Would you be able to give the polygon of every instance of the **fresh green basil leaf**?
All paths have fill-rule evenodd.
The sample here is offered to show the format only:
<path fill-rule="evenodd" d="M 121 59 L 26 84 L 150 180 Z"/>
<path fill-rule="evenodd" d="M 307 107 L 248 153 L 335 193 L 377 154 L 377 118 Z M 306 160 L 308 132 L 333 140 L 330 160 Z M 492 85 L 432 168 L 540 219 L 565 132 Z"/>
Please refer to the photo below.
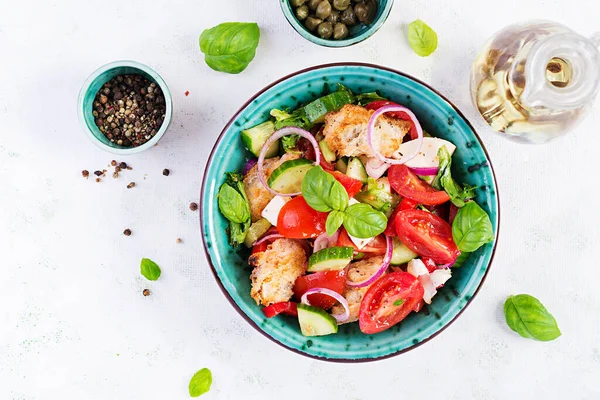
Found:
<path fill-rule="evenodd" d="M 328 214 L 326 222 L 326 229 L 327 235 L 332 236 L 340 227 L 344 221 L 344 212 L 342 211 L 333 210 Z"/>
<path fill-rule="evenodd" d="M 488 215 L 475 201 L 469 201 L 464 207 L 460 208 L 452 224 L 452 232 L 454 241 L 459 249 L 466 252 L 473 252 L 483 245 L 494 241 L 494 235 L 492 225 Z"/>
<path fill-rule="evenodd" d="M 382 212 L 375 210 L 369 205 L 364 203 L 359 203 L 349 206 L 344 214 L 344 226 L 350 235 L 360 239 L 370 238 L 379 235 L 386 229 L 387 223 L 387 218 Z"/>
<path fill-rule="evenodd" d="M 342 185 L 330 174 L 325 172 L 320 165 L 310 170 L 303 179 L 301 188 L 303 196 L 308 205 L 317 211 L 324 212 L 328 212 L 334 210 L 344 211 L 348 203 L 348 196 L 346 191 Z"/>
<path fill-rule="evenodd" d="M 464 206 L 466 201 L 474 197 L 476 188 L 466 184 L 463 189 L 452 177 L 451 173 L 452 157 L 444 145 L 438 150 L 439 166 L 439 170 L 437 175 L 432 184 L 433 187 L 438 190 L 445 190 L 449 196 L 453 204 L 460 208 Z"/>
<path fill-rule="evenodd" d="M 205 54 L 205 61 L 208 66 L 214 70 L 233 74 L 237 74 L 243 71 L 254 58 L 256 49 L 258 45 L 260 37 L 260 29 L 256 23 L 229 22 L 220 24 L 212 28 L 204 30 L 200 36 L 199 41 L 201 51 Z"/>
<path fill-rule="evenodd" d="M 246 222 L 241 224 L 229 221 L 229 228 L 227 229 L 229 238 L 229 242 L 232 247 L 237 247 L 243 243 L 246 237 L 249 228 L 251 224 L 251 220 L 249 218 Z"/>
<path fill-rule="evenodd" d="M 555 319 L 539 300 L 532 296 L 525 294 L 519 294 L 521 295 L 509 296 L 505 302 L 504 307 L 504 312 L 507 325 L 521 336 L 525 338 L 529 338 L 541 341 L 551 341 L 559 337 L 561 334 Z"/>
<path fill-rule="evenodd" d="M 143 276 L 147 279 L 151 281 L 156 281 L 160 277 L 161 273 L 161 269 L 156 263 L 151 260 L 147 258 L 142 258 L 140 266 L 140 271 Z"/>
<path fill-rule="evenodd" d="M 237 223 L 245 223 L 250 217 L 250 209 L 248 203 L 239 192 L 227 184 L 223 184 L 220 189 L 218 196 L 218 204 L 221 212 L 229 221 Z"/>
<path fill-rule="evenodd" d="M 408 41 L 410 46 L 417 55 L 424 57 L 431 55 L 437 48 L 438 44 L 438 38 L 435 31 L 420 19 L 418 19 L 409 24 L 408 29 Z"/>
<path fill-rule="evenodd" d="M 189 383 L 188 389 L 190 397 L 198 397 L 203 394 L 207 393 L 210 389 L 212 382 L 212 375 L 211 371 L 207 368 L 203 368 L 194 374 Z"/>
<path fill-rule="evenodd" d="M 387 100 L 379 95 L 377 92 L 369 92 L 367 93 L 363 93 L 355 96 L 356 102 L 358 105 L 362 105 L 363 106 L 375 101 L 382 100 Z"/>
<path fill-rule="evenodd" d="M 458 268 L 462 266 L 464 264 L 471 254 L 470 252 L 464 252 L 463 250 L 452 266 L 452 268 Z"/>

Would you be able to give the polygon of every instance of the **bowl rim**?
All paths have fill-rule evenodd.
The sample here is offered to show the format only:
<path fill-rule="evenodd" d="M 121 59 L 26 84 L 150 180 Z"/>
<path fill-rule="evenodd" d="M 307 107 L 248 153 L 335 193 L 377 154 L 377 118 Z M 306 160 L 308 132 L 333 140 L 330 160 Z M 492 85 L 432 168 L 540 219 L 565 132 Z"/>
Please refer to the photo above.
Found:
<path fill-rule="evenodd" d="M 89 139 L 101 149 L 114 154 L 123 155 L 137 154 L 146 150 L 152 147 L 160 140 L 167 130 L 171 122 L 172 116 L 172 97 L 169 89 L 165 81 L 155 70 L 144 64 L 131 60 L 118 60 L 103 65 L 99 67 L 89 75 L 81 87 L 78 96 L 78 118 L 81 126 Z M 161 89 L 164 95 L 166 107 L 165 118 L 160 128 L 153 138 L 147 142 L 139 146 L 127 148 L 115 148 L 107 145 L 98 140 L 88 127 L 85 121 L 83 106 L 85 96 L 89 89 L 92 82 L 104 73 L 108 71 L 120 67 L 128 67 L 137 69 L 145 73 L 152 78 Z"/>
<path fill-rule="evenodd" d="M 361 42 L 369 38 L 381 28 L 389 16 L 394 0 L 387 0 L 382 13 L 377 20 L 373 21 L 366 30 L 357 36 L 339 40 L 323 39 L 307 31 L 305 27 L 300 23 L 293 13 L 289 11 L 287 7 L 289 0 L 280 0 L 281 9 L 285 17 L 288 22 L 298 34 L 310 42 L 322 46 L 332 48 L 341 48 L 351 46 Z"/>
<path fill-rule="evenodd" d="M 464 311 L 468 307 L 479 292 L 485 281 L 495 257 L 500 231 L 501 214 L 500 207 L 500 198 L 496 176 L 491 160 L 484 144 L 473 126 L 461 111 L 447 98 L 429 85 L 420 80 L 400 71 L 375 64 L 358 62 L 338 62 L 317 65 L 296 71 L 274 81 L 257 92 L 238 109 L 224 127 L 217 138 L 206 163 L 200 193 L 200 209 L 199 218 L 202 241 L 205 254 L 213 275 L 220 289 L 234 309 L 254 328 L 264 336 L 280 346 L 308 358 L 335 363 L 362 363 L 378 361 L 400 355 L 414 349 L 435 338 L 453 323 Z M 248 316 L 242 310 L 228 292 L 221 281 L 211 259 L 206 240 L 206 233 L 202 222 L 204 218 L 203 204 L 205 191 L 208 185 L 207 173 L 215 155 L 215 150 L 223 139 L 225 134 L 242 111 L 246 108 L 258 97 L 278 84 L 293 77 L 310 71 L 333 67 L 342 67 L 351 66 L 379 69 L 397 74 L 425 86 L 449 104 L 466 123 L 479 143 L 487 159 L 495 187 L 497 208 L 497 215 L 496 236 L 494 241 L 489 263 L 483 276 L 473 294 L 454 317 L 432 335 L 416 344 L 383 356 L 356 359 L 344 358 L 329 358 L 306 353 L 279 341 L 269 335 Z"/>

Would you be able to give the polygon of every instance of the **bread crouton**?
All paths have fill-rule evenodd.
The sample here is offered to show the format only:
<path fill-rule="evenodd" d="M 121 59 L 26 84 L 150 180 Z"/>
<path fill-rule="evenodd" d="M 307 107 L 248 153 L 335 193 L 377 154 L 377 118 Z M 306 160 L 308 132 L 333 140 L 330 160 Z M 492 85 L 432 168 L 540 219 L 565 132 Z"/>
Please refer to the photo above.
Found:
<path fill-rule="evenodd" d="M 261 213 L 268 203 L 273 199 L 274 195 L 269 192 L 260 181 L 258 173 L 258 168 L 255 164 L 247 173 L 244 178 L 244 188 L 249 201 L 252 223 L 262 218 Z M 263 162 L 264 172 L 267 179 L 275 169 L 279 167 L 283 162 L 295 159 L 300 158 L 300 155 L 295 153 L 287 153 L 280 157 L 275 157 L 267 159 Z"/>
<path fill-rule="evenodd" d="M 383 256 L 376 256 L 353 263 L 348 269 L 347 274 L 347 279 L 352 282 L 360 282 L 371 277 L 379 268 L 383 261 Z M 359 317 L 360 305 L 365 294 L 370 286 L 358 288 L 347 286 L 342 294 L 348 302 L 350 313 L 349 319 L 341 323 L 348 323 L 357 321 Z M 344 312 L 343 306 L 338 303 L 332 309 L 332 314 L 340 314 Z"/>
<path fill-rule="evenodd" d="M 304 274 L 306 270 L 307 258 L 304 249 L 297 241 L 290 239 L 277 239 L 263 252 L 256 253 L 250 256 L 249 262 L 254 268 L 250 278 L 252 283 L 251 290 L 251 297 L 256 301 L 257 305 L 261 304 L 265 306 L 275 303 L 289 301 L 293 294 L 293 289 L 296 279 Z"/>
<path fill-rule="evenodd" d="M 325 124 L 323 132 L 328 147 L 338 156 L 351 156 L 356 157 L 360 156 L 375 157 L 375 155 L 371 150 L 367 141 L 367 127 L 370 116 L 375 112 L 360 106 L 348 104 L 338 111 L 327 114 L 325 118 Z M 410 122 L 382 115 L 377 120 L 373 134 L 373 146 L 384 156 L 390 158 L 400 158 L 398 151 L 404 137 L 410 131 Z"/>

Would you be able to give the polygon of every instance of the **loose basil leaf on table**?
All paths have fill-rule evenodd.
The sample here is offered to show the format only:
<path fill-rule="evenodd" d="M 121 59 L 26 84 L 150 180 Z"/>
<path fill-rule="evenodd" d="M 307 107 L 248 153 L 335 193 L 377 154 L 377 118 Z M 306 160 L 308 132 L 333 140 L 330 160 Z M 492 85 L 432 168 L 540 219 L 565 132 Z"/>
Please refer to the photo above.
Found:
<path fill-rule="evenodd" d="M 326 222 L 326 229 L 327 235 L 332 236 L 340 227 L 344 221 L 344 212 L 335 210 L 333 210 L 328 214 Z"/>
<path fill-rule="evenodd" d="M 156 281 L 160 277 L 161 273 L 161 269 L 156 263 L 151 260 L 147 258 L 142 258 L 140 265 L 140 271 L 143 276 L 147 279 L 151 281 Z"/>
<path fill-rule="evenodd" d="M 432 184 L 434 188 L 439 190 L 443 189 L 449 196 L 453 204 L 460 208 L 464 206 L 466 201 L 475 197 L 475 191 L 476 187 L 466 185 L 463 187 L 452 178 L 451 172 L 452 158 L 445 146 L 443 146 L 438 150 L 439 166 L 439 170 L 437 175 Z"/>
<path fill-rule="evenodd" d="M 375 210 L 369 205 L 364 203 L 359 203 L 351 205 L 347 208 L 344 214 L 344 227 L 351 236 L 358 238 L 370 238 L 380 234 L 387 228 L 387 218 L 382 212 Z"/>
<path fill-rule="evenodd" d="M 333 210 L 344 211 L 348 203 L 348 194 L 344 188 L 332 175 L 325 172 L 320 165 L 313 168 L 307 173 L 303 179 L 301 187 L 303 197 L 309 206 L 315 210 L 321 212 L 328 212 Z"/>
<path fill-rule="evenodd" d="M 237 74 L 243 71 L 255 57 L 255 52 L 259 42 L 260 36 L 260 30 L 257 23 L 228 22 L 217 25 L 212 28 L 204 30 L 200 36 L 199 41 L 201 51 L 205 54 L 205 62 L 211 68 L 217 71 L 233 74 Z"/>
<path fill-rule="evenodd" d="M 558 338 L 561 334 L 555 319 L 539 300 L 532 296 L 525 294 L 521 294 L 513 296 L 509 296 L 505 302 L 504 307 L 504 311 L 506 322 L 511 329 L 516 332 L 522 337 L 534 339 L 540 341 L 550 341 Z"/>
<path fill-rule="evenodd" d="M 409 24 L 408 29 L 408 41 L 410 46 L 417 55 L 424 57 L 431 55 L 437 48 L 438 44 L 438 38 L 435 31 L 420 19 L 418 19 Z"/>
<path fill-rule="evenodd" d="M 452 233 L 454 241 L 459 249 L 464 252 L 473 252 L 483 245 L 494 241 L 494 235 L 492 225 L 488 215 L 475 201 L 469 201 L 464 207 L 460 208 L 452 224 Z"/>
<path fill-rule="evenodd" d="M 207 393 L 210 389 L 212 382 L 212 375 L 211 371 L 207 368 L 203 368 L 195 373 L 191 379 L 188 388 L 190 397 L 198 397 L 203 394 Z"/>

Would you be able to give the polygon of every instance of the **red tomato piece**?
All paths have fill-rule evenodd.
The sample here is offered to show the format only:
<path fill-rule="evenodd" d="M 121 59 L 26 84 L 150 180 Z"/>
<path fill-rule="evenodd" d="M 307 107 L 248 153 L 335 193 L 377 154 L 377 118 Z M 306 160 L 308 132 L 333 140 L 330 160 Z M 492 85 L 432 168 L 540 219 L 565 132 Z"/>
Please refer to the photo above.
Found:
<path fill-rule="evenodd" d="M 334 176 L 334 178 L 342 184 L 346 190 L 350 199 L 353 197 L 362 189 L 363 183 L 360 181 L 338 171 L 325 171 Z"/>
<path fill-rule="evenodd" d="M 328 213 L 316 211 L 308 205 L 302 196 L 298 196 L 289 201 L 282 207 L 278 216 L 277 225 L 278 232 L 287 238 L 301 239 L 314 238 L 326 231 L 326 221 Z"/>
<path fill-rule="evenodd" d="M 360 305 L 359 318 L 359 326 L 361 331 L 366 334 L 374 334 L 385 330 L 395 325 L 401 321 L 411 312 L 422 298 L 424 291 L 423 287 L 417 278 L 406 272 L 394 272 L 385 275 L 369 287 Z"/>
<path fill-rule="evenodd" d="M 252 249 L 251 254 L 253 254 L 266 251 L 269 244 L 268 241 L 266 241 L 256 245 L 254 245 Z"/>
<path fill-rule="evenodd" d="M 297 307 L 297 303 L 291 302 L 282 302 L 278 303 L 274 303 L 262 309 L 263 313 L 267 318 L 271 318 L 277 315 L 282 314 L 297 316 L 298 314 Z"/>
<path fill-rule="evenodd" d="M 445 191 L 439 191 L 435 189 L 422 180 L 405 165 L 392 165 L 388 171 L 388 177 L 391 187 L 400 195 L 415 201 L 419 204 L 430 205 L 436 205 L 444 203 L 451 199 Z"/>
<path fill-rule="evenodd" d="M 297 143 L 298 150 L 301 151 L 306 159 L 313 161 L 316 159 L 314 147 L 308 140 L 304 138 L 300 138 Z M 320 164 L 322 168 L 326 171 L 334 171 L 334 165 L 326 160 L 323 155 L 319 148 L 320 156 Z"/>
<path fill-rule="evenodd" d="M 437 265 L 434 260 L 428 257 L 421 257 L 422 262 L 423 262 L 427 269 L 429 273 L 430 273 L 436 270 L 437 269 Z"/>
<path fill-rule="evenodd" d="M 397 234 L 399 239 L 410 249 L 423 257 L 428 257 L 438 264 L 445 264 L 453 261 L 461 254 L 453 240 L 451 227 L 446 221 L 431 213 L 419 210 L 406 210 L 398 213 L 395 220 Z"/>
<path fill-rule="evenodd" d="M 317 287 L 329 289 L 341 294 L 346 286 L 346 273 L 345 269 L 340 271 L 323 271 L 314 273 L 299 277 L 296 281 L 294 287 L 294 297 L 299 301 L 304 293 L 308 290 Z M 309 303 L 313 306 L 322 308 L 326 310 L 331 308 L 337 301 L 331 297 L 323 294 L 310 294 L 308 298 Z"/>
<path fill-rule="evenodd" d="M 425 304 L 424 300 L 422 298 L 416 305 L 413 309 L 413 311 L 418 313 L 423 307 Z"/>
<path fill-rule="evenodd" d="M 387 243 L 384 235 L 380 235 L 376 237 L 364 247 L 362 249 L 358 249 L 358 248 L 350 238 L 346 230 L 342 229 L 338 238 L 336 245 L 339 246 L 349 247 L 353 247 L 355 251 L 364 253 L 381 254 L 385 254 L 387 247 Z"/>
<path fill-rule="evenodd" d="M 411 139 L 415 139 L 419 137 L 418 136 L 414 123 L 408 115 L 407 113 L 400 111 L 395 112 L 389 112 L 385 114 L 391 117 L 396 118 L 407 121 L 411 123 L 410 131 L 409 132 Z M 393 102 L 385 100 L 377 100 L 366 105 L 365 108 L 372 110 L 376 110 L 384 106 L 391 105 L 400 105 L 400 104 Z"/>
<path fill-rule="evenodd" d="M 396 236 L 395 218 L 398 213 L 403 210 L 415 209 L 418 204 L 412 200 L 407 198 L 403 198 L 399 204 L 393 212 L 388 220 L 387 226 L 384 232 L 385 236 L 392 236 L 390 237 Z"/>

